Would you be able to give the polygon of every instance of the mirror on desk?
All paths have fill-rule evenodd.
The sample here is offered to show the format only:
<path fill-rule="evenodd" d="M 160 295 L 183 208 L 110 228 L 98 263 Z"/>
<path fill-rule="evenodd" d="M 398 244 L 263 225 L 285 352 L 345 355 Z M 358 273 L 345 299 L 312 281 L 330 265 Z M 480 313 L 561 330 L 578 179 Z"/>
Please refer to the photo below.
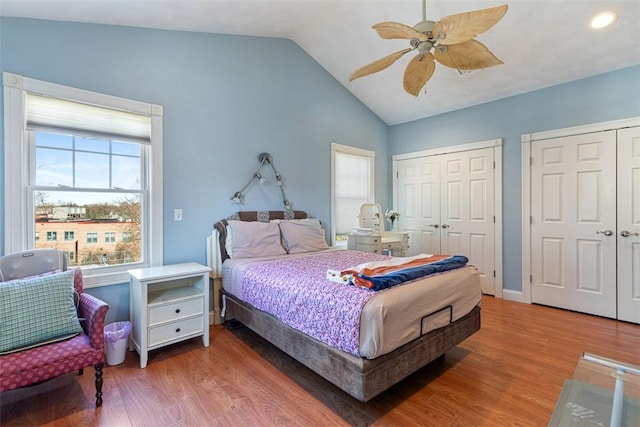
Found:
<path fill-rule="evenodd" d="M 360 205 L 359 222 L 359 227 L 363 229 L 373 229 L 372 234 L 376 235 L 380 235 L 384 228 L 381 224 L 382 213 L 381 206 L 376 203 L 364 203 Z"/>

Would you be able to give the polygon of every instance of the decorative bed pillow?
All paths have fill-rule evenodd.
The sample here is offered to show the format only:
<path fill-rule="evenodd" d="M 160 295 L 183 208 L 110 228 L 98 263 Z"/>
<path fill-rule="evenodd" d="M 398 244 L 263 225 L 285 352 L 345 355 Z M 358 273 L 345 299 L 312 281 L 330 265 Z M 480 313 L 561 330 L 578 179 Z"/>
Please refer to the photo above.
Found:
<path fill-rule="evenodd" d="M 74 298 L 74 270 L 69 270 L 53 274 L 33 277 L 5 282 L 0 282 L 0 354 L 5 354 L 44 344 L 69 338 L 83 332 L 78 319 Z"/>
<path fill-rule="evenodd" d="M 262 222 L 254 221 L 241 221 L 229 220 L 228 225 L 227 236 L 231 236 L 227 241 L 227 252 L 231 258 L 247 258 L 278 255 L 284 255 L 287 253 L 281 243 L 280 230 L 277 223 Z"/>
<path fill-rule="evenodd" d="M 289 254 L 302 253 L 306 252 L 319 251 L 329 248 L 324 238 L 324 234 L 318 219 L 314 218 L 303 219 L 282 221 L 278 222 L 282 233 L 284 244 Z"/>

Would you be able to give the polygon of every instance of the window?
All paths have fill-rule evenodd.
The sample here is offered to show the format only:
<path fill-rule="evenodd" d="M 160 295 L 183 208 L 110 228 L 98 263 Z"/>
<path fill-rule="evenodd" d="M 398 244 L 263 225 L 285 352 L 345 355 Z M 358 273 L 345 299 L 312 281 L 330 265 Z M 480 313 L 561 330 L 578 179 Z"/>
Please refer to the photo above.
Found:
<path fill-rule="evenodd" d="M 36 242 L 40 240 L 40 235 L 39 231 L 36 231 L 35 234 L 35 239 L 34 239 Z"/>
<path fill-rule="evenodd" d="M 122 232 L 122 241 L 124 242 L 128 242 L 132 240 L 132 233 L 130 232 Z"/>
<path fill-rule="evenodd" d="M 47 241 L 57 241 L 57 232 L 55 231 L 47 231 L 46 238 Z"/>
<path fill-rule="evenodd" d="M 9 205 L 24 207 L 6 213 L 5 253 L 47 246 L 38 239 L 40 230 L 46 231 L 47 241 L 64 232 L 64 240 L 55 246 L 75 256 L 69 258 L 70 265 L 82 266 L 86 285 L 125 283 L 128 279 L 126 270 L 160 264 L 162 260 L 162 107 L 31 79 L 4 72 L 5 114 L 5 157 L 11 166 L 5 169 L 5 202 Z M 128 243 L 117 244 L 115 237 L 118 232 L 129 233 Z M 95 245 L 103 232 L 109 248 Z M 108 252 L 109 264 L 102 263 L 103 251 Z"/>
<path fill-rule="evenodd" d="M 358 225 L 358 216 L 360 205 L 364 203 L 371 203 L 375 201 L 374 188 L 374 174 L 375 152 L 332 143 L 331 147 L 332 153 L 332 234 L 334 246 L 346 246 L 347 235 Z"/>

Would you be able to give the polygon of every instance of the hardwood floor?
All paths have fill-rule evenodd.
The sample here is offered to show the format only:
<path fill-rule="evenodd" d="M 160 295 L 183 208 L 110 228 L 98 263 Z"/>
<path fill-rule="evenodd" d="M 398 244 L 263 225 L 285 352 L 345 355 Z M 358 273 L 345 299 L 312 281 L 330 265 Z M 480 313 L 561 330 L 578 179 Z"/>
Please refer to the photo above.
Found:
<path fill-rule="evenodd" d="M 480 331 L 447 354 L 445 358 L 429 365 L 366 404 L 352 398 L 245 328 L 230 331 L 221 326 L 211 327 L 211 347 L 204 349 L 199 338 L 151 352 L 147 368 L 139 369 L 137 353 L 128 351 L 124 365 L 105 367 L 104 404 L 99 410 L 94 408 L 93 369 L 86 369 L 83 376 L 70 374 L 33 387 L 7 392 L 0 395 L 0 426 L 175 426 L 269 426 L 273 425 L 334 426 L 348 425 L 363 426 L 447 426 L 547 425 L 565 380 L 572 377 L 579 357 L 587 352 L 640 366 L 640 326 L 542 306 L 522 304 L 484 296 L 482 304 L 482 326 Z"/>

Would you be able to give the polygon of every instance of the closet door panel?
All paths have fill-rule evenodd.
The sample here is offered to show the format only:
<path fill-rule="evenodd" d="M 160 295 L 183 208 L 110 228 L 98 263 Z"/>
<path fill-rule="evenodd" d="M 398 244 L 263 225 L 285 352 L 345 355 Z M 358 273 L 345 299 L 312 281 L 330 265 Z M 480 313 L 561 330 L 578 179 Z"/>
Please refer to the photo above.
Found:
<path fill-rule="evenodd" d="M 441 161 L 442 216 L 442 252 L 448 254 L 459 254 L 467 256 L 470 264 L 476 266 L 480 273 L 483 293 L 494 295 L 494 270 L 495 266 L 494 251 L 494 225 L 493 218 L 494 194 L 494 177 L 493 162 L 494 150 L 490 148 L 444 154 Z"/>
<path fill-rule="evenodd" d="M 618 319 L 640 324 L 640 236 L 640 174 L 640 127 L 618 130 L 618 200 L 617 204 L 618 212 L 618 228 L 617 239 L 618 261 Z"/>
<path fill-rule="evenodd" d="M 440 240 L 440 196 L 439 177 L 440 171 L 438 159 L 430 157 L 403 160 L 398 162 L 398 207 L 401 214 L 398 224 L 398 230 L 410 233 L 408 257 L 422 253 L 431 253 L 436 254 L 441 253 Z"/>
<path fill-rule="evenodd" d="M 532 146 L 531 187 L 531 213 L 532 301 L 538 303 L 609 317 L 616 317 L 616 219 L 615 210 L 610 208 L 616 204 L 616 139 L 615 130 L 534 142 Z"/>

